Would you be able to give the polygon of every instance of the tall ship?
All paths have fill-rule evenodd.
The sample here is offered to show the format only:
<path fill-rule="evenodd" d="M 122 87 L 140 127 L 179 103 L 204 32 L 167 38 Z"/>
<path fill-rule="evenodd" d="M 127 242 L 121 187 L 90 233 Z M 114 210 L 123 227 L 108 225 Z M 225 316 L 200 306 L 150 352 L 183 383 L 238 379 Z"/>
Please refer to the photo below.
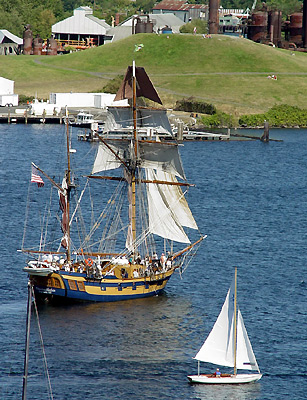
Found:
<path fill-rule="evenodd" d="M 126 120 L 124 138 L 112 138 L 96 133 L 98 139 L 97 152 L 90 174 L 84 177 L 86 182 L 82 191 L 71 164 L 73 153 L 68 123 L 65 131 L 66 137 L 67 166 L 62 183 L 58 182 L 37 165 L 32 163 L 31 185 L 43 186 L 46 181 L 56 195 L 58 228 L 51 241 L 48 236 L 50 230 L 51 208 L 46 208 L 46 216 L 41 217 L 42 224 L 39 233 L 39 246 L 35 248 L 23 245 L 21 251 L 28 256 L 24 270 L 28 275 L 36 296 L 42 299 L 61 302 L 66 300 L 104 302 L 143 298 L 160 294 L 175 271 L 182 272 L 191 261 L 204 237 L 199 231 L 185 197 L 186 192 L 192 185 L 187 182 L 176 141 L 159 140 L 158 134 L 145 139 L 137 134 L 144 124 L 148 129 L 148 119 L 152 121 L 152 133 L 165 122 L 165 110 L 155 108 L 142 110 L 138 107 L 137 98 L 141 96 L 158 103 L 162 103 L 144 68 L 135 66 L 134 62 L 128 69 L 115 100 L 130 99 L 131 107 L 123 109 Z M 83 204 L 92 206 L 92 200 L 85 201 L 85 190 L 90 186 L 97 194 L 99 205 L 92 208 L 90 224 L 80 215 L 84 208 Z M 42 197 L 46 187 L 37 189 Z M 106 183 L 112 188 L 104 189 Z M 192 241 L 188 238 L 194 236 Z"/>

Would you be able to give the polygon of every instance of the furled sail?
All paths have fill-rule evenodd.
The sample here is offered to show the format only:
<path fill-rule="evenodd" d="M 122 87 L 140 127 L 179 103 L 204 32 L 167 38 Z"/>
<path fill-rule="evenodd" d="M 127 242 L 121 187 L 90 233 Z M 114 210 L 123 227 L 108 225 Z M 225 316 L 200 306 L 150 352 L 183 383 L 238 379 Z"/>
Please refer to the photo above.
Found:
<path fill-rule="evenodd" d="M 138 107 L 137 112 L 137 127 L 142 129 L 146 129 L 149 131 L 155 131 L 159 133 L 166 133 L 172 136 L 172 129 L 169 120 L 167 116 L 167 110 L 163 109 L 147 108 Z M 133 109 L 130 107 L 120 107 L 112 106 L 108 107 L 108 111 L 104 126 L 104 132 L 107 132 L 119 130 L 130 130 L 133 126 Z"/>
<path fill-rule="evenodd" d="M 157 103 L 162 104 L 161 100 L 153 85 L 143 67 L 135 67 L 136 89 L 136 96 L 139 97 L 143 96 Z M 132 82 L 133 70 L 133 66 L 128 66 L 125 76 L 120 88 L 115 96 L 114 101 L 126 99 L 131 99 L 133 96 Z"/>
<path fill-rule="evenodd" d="M 185 176 L 180 157 L 177 146 L 172 144 L 157 142 L 138 142 L 139 158 L 139 167 L 147 169 L 154 169 L 178 176 L 185 180 Z M 114 140 L 109 140 L 108 143 L 110 149 L 101 143 L 99 146 L 96 158 L 93 167 L 92 174 L 103 171 L 115 169 L 120 167 L 121 163 L 120 159 L 128 163 L 133 157 L 129 140 L 118 141 Z"/>
<path fill-rule="evenodd" d="M 154 183 L 148 183 L 147 186 L 148 211 L 149 217 L 149 231 L 164 238 L 175 241 L 185 243 L 191 243 L 183 228 L 176 214 L 173 210 L 178 206 L 179 208 L 178 199 L 173 199 L 172 204 L 168 204 L 168 200 L 163 191 L 162 186 L 167 186 Z M 157 177 L 154 171 L 150 169 L 146 169 L 146 179 L 151 180 L 156 180 Z"/>
<path fill-rule="evenodd" d="M 224 304 L 218 317 L 209 335 L 201 348 L 194 358 L 197 360 L 230 367 L 234 367 L 234 334 L 233 330 L 234 306 L 233 297 L 234 299 L 234 279 L 227 295 Z"/>
<path fill-rule="evenodd" d="M 68 226 L 69 220 L 68 222 L 67 207 L 67 184 L 66 177 L 64 177 L 62 183 L 62 187 L 65 194 L 59 190 L 58 192 L 59 198 L 59 203 L 62 214 L 61 228 L 63 233 L 63 237 L 61 241 L 61 245 L 66 249 L 67 249 L 67 242 L 68 238 L 67 237 Z"/>
<path fill-rule="evenodd" d="M 205 342 L 195 357 L 197 360 L 230 367 L 234 367 L 234 281 L 233 281 L 227 295 L 223 306 L 218 318 Z M 239 369 L 254 370 L 259 370 L 247 333 L 240 310 L 238 308 L 237 333 L 237 344 L 236 367 Z"/>

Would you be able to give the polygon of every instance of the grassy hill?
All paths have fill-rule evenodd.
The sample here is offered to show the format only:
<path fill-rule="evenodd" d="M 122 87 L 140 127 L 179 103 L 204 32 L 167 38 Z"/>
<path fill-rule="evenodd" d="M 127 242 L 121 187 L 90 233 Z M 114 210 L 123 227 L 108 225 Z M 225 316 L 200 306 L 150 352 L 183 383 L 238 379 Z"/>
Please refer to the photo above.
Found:
<path fill-rule="evenodd" d="M 208 40 L 199 35 L 170 35 L 138 34 L 114 43 L 84 51 L 56 57 L 34 56 L 0 57 L 1 76 L 15 80 L 15 93 L 48 98 L 50 92 L 83 91 L 89 92 L 101 90 L 108 81 L 119 74 L 123 73 L 134 57 L 137 65 L 145 67 L 166 106 L 171 107 L 177 99 L 191 96 L 215 104 L 220 110 L 237 115 L 267 111 L 271 106 L 282 104 L 296 105 L 307 109 L 307 54 L 287 51 L 258 44 L 242 38 L 218 35 Z M 134 46 L 141 43 L 145 46 L 140 52 L 134 52 Z M 273 73 L 279 78 L 275 81 L 266 77 Z"/>

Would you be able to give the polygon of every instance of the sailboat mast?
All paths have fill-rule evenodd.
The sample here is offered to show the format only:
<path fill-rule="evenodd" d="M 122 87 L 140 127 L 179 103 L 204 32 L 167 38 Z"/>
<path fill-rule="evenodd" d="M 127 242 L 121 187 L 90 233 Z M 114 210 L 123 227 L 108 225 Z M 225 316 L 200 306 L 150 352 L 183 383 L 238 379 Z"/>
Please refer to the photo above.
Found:
<path fill-rule="evenodd" d="M 30 281 L 28 283 L 28 294 L 27 313 L 26 330 L 25 349 L 24 368 L 23 381 L 23 385 L 22 400 L 26 400 L 27 396 L 27 388 L 28 368 L 29 356 L 30 334 L 31 317 L 32 295 L 32 285 Z"/>
<path fill-rule="evenodd" d="M 67 229 L 66 233 L 67 237 L 67 261 L 70 262 L 71 260 L 70 237 L 70 201 L 71 179 L 71 174 L 70 155 L 70 151 L 69 132 L 68 115 L 68 111 L 66 107 L 66 134 L 67 156 L 67 174 L 66 178 L 67 182 L 66 212 L 67 225 Z"/>
<path fill-rule="evenodd" d="M 131 225 L 132 237 L 133 243 L 135 243 L 136 237 L 136 174 L 135 176 L 136 169 L 135 167 L 137 162 L 138 154 L 138 149 L 137 126 L 137 120 L 136 97 L 136 75 L 135 60 L 133 60 L 132 87 L 133 85 L 133 137 L 134 151 L 135 165 L 132 170 L 131 183 Z"/>
<path fill-rule="evenodd" d="M 235 267 L 235 282 L 234 301 L 234 375 L 236 375 L 237 371 L 236 362 L 237 364 L 237 267 Z"/>

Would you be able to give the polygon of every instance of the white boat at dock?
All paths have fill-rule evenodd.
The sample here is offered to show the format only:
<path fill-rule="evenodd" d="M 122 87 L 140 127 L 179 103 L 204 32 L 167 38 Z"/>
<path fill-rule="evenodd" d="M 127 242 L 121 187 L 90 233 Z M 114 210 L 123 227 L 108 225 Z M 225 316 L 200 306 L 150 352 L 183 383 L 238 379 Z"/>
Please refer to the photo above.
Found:
<path fill-rule="evenodd" d="M 91 126 L 93 123 L 97 123 L 102 124 L 104 120 L 100 119 L 96 119 L 92 113 L 84 111 L 80 111 L 77 115 L 75 119 L 75 120 L 70 122 L 72 126 L 81 127 L 91 128 Z"/>

